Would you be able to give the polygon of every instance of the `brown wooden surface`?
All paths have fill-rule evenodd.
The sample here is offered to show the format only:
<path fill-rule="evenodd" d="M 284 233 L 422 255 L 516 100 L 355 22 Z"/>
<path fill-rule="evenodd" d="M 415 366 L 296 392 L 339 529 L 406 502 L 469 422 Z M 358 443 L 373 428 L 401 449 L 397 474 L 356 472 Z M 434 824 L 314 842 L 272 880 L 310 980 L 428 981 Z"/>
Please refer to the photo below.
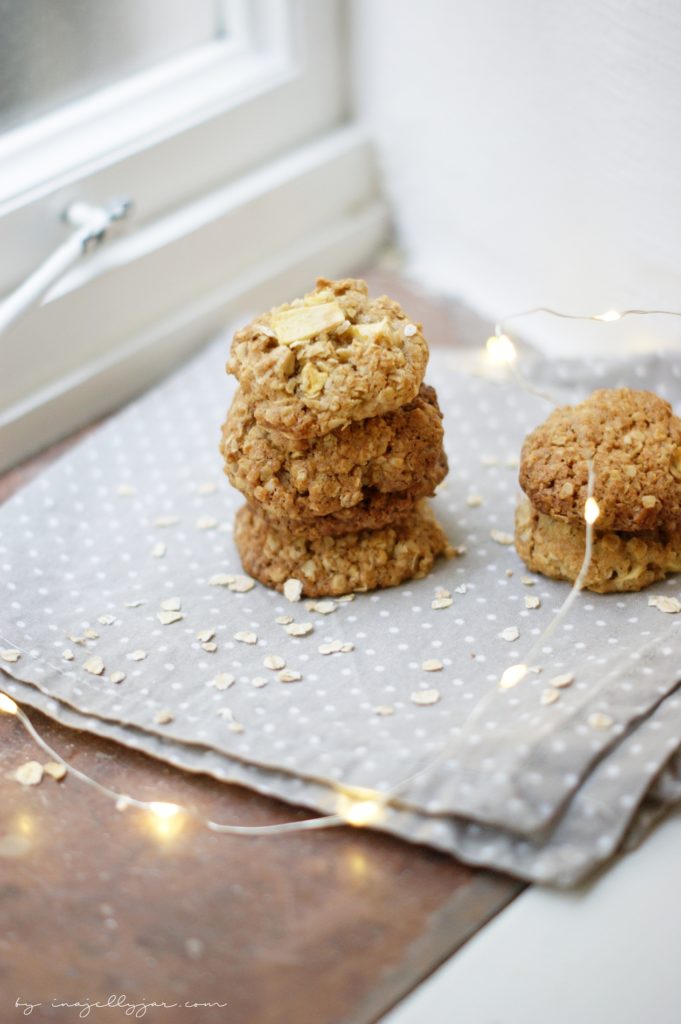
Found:
<path fill-rule="evenodd" d="M 213 835 L 192 825 L 171 836 L 158 836 L 145 815 L 115 812 L 110 802 L 69 776 L 59 784 L 46 777 L 38 788 L 23 788 L 5 776 L 26 760 L 43 759 L 16 719 L 0 715 L 0 769 L 3 795 L 0 828 L 0 1021 L 76 1021 L 78 1009 L 51 1008 L 52 1001 L 105 1000 L 111 997 L 181 1004 L 173 1009 L 149 1009 L 143 1020 L 173 1024 L 361 1024 L 376 1020 L 520 891 L 519 882 L 466 868 L 447 856 L 364 830 L 348 828 L 276 838 L 247 839 Z M 36 712 L 29 713 L 37 727 L 70 762 L 115 788 L 144 797 L 190 803 L 214 819 L 253 824 L 288 820 L 298 813 L 285 805 L 201 776 L 193 776 L 99 738 L 62 727 Z M 408 290 L 390 273 L 370 274 L 372 287 L 402 297 L 412 318 L 424 321 L 432 344 L 484 340 L 486 327 L 465 313 Z M 0 480 L 0 497 L 5 498 L 69 446 L 65 441 Z M 104 1023 L 133 1019 L 120 1008 L 93 1010 L 87 1019 Z M 16 998 L 42 1004 L 27 1018 L 13 1007 Z M 227 1003 L 226 1008 L 185 1009 L 185 1001 Z"/>

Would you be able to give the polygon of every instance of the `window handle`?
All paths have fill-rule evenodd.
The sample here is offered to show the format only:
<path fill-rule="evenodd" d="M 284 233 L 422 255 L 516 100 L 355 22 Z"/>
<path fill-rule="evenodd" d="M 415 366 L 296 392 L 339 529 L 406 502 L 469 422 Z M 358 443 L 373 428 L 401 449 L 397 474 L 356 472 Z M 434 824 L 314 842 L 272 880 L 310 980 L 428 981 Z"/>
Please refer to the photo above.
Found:
<path fill-rule="evenodd" d="M 109 236 L 111 226 L 127 217 L 134 208 L 131 199 L 125 197 L 113 200 L 102 206 L 93 205 L 83 201 L 74 201 L 63 212 L 62 219 L 74 228 L 71 234 L 21 284 L 0 303 L 0 333 L 4 332 L 12 323 L 37 302 L 54 282 L 85 254 L 100 246 Z"/>

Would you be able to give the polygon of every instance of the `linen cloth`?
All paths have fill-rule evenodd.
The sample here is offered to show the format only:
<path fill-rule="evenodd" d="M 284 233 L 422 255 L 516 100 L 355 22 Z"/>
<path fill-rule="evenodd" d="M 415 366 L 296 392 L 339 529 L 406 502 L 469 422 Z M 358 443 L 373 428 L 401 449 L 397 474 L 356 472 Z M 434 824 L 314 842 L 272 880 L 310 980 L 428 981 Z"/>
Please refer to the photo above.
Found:
<path fill-rule="evenodd" d="M 259 585 L 241 594 L 210 583 L 215 574 L 241 573 L 231 534 L 234 513 L 243 500 L 223 478 L 217 438 L 234 386 L 222 372 L 228 343 L 221 338 L 169 379 L 108 422 L 0 509 L 0 559 L 3 564 L 0 646 L 22 651 L 17 663 L 2 663 L 9 694 L 70 725 L 91 730 L 195 772 L 200 770 L 321 811 L 335 811 L 342 787 L 399 792 L 377 827 L 521 877 L 566 885 L 582 879 L 655 816 L 652 810 L 679 797 L 681 616 L 666 615 L 647 604 L 650 594 L 677 595 L 678 577 L 632 595 L 581 595 L 562 625 L 541 648 L 540 668 L 511 691 L 496 688 L 504 668 L 521 660 L 564 601 L 570 585 L 530 574 L 502 534 L 511 533 L 517 494 L 517 459 L 524 435 L 549 412 L 549 406 L 510 380 L 489 378 L 484 364 L 455 353 L 433 353 L 427 379 L 436 385 L 445 420 L 450 473 L 433 502 L 451 542 L 466 552 L 438 564 L 429 578 L 356 598 L 324 616 Z M 681 359 L 667 355 L 611 364 L 531 361 L 531 376 L 567 401 L 579 400 L 596 386 L 644 386 L 681 405 Z M 576 678 L 555 703 L 544 707 L 539 698 L 553 676 L 568 672 Z M 278 655 L 303 678 L 286 684 L 262 664 L 266 655 Z M 179 597 L 182 618 L 166 625 L 158 620 L 162 600 Z M 292 637 L 275 619 L 285 614 L 314 627 L 306 636 Z M 334 639 L 355 645 L 350 652 L 323 655 L 318 648 Z M 451 607 L 432 608 L 438 587 L 452 592 Z M 437 689 L 436 703 L 417 706 L 411 694 Z M 91 675 L 82 666 L 95 656 L 103 659 L 103 675 Z M 213 684 L 222 672 L 236 677 L 226 691 Z M 214 632 L 215 651 L 204 649 L 201 631 Z M 257 644 L 245 644 L 234 637 L 245 630 L 256 634 Z M 599 730 L 591 724 L 597 711 L 613 723 Z M 422 662 L 441 660 L 442 671 L 424 672 Z M 539 598 L 539 608 L 526 608 L 527 596 Z M 120 684 L 109 679 L 114 672 L 126 673 Z"/>

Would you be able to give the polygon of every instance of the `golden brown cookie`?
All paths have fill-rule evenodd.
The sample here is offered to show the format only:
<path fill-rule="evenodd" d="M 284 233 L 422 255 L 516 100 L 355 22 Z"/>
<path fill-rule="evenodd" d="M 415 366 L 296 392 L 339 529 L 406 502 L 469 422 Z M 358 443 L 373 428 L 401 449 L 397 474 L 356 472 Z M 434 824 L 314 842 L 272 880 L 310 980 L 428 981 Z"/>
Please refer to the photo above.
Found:
<path fill-rule="evenodd" d="M 356 505 L 328 515 L 291 518 L 277 516 L 271 513 L 267 504 L 252 503 L 275 529 L 285 528 L 293 534 L 305 534 L 312 538 L 324 536 L 336 536 L 361 530 L 375 530 L 402 519 L 412 514 L 420 500 L 433 494 L 435 484 L 444 478 L 448 471 L 446 456 L 441 449 L 441 457 L 434 473 L 427 479 L 423 479 L 405 491 L 385 493 L 372 489 L 365 489 L 363 500 Z"/>
<path fill-rule="evenodd" d="M 374 531 L 365 530 L 336 537 L 329 536 L 312 539 L 292 534 L 284 528 L 274 529 L 260 513 L 247 505 L 237 513 L 234 537 L 245 571 L 266 585 L 282 591 L 286 579 L 297 578 L 302 582 L 304 595 L 311 597 L 331 596 L 398 585 L 407 579 L 423 577 L 428 573 L 439 555 L 453 552 L 427 504 L 423 502 L 406 518 L 393 525 Z"/>
<path fill-rule="evenodd" d="M 638 591 L 672 573 L 681 571 L 681 529 L 674 530 L 660 529 L 635 533 L 610 531 L 595 533 L 591 561 L 585 584 L 586 588 L 598 593 Z M 585 526 L 556 519 L 539 512 L 524 498 L 516 510 L 515 543 L 517 552 L 531 570 L 553 578 L 574 581 L 582 565 L 585 549 Z"/>
<path fill-rule="evenodd" d="M 365 281 L 349 279 L 334 282 L 319 278 L 316 289 L 303 298 L 271 310 L 235 334 L 227 367 L 238 379 L 259 423 L 294 438 L 317 437 L 351 422 L 391 412 L 416 398 L 428 360 L 428 348 L 419 325 L 410 322 L 398 303 L 385 296 L 370 300 Z"/>
<path fill-rule="evenodd" d="M 444 476 L 447 468 L 442 449 L 443 427 L 434 389 L 423 384 L 416 399 L 394 412 L 356 422 L 320 437 L 297 441 L 262 427 L 255 419 L 251 405 L 241 389 L 237 391 L 222 431 L 221 450 L 225 460 L 225 471 L 231 483 L 249 499 L 263 504 L 271 516 L 295 518 L 332 515 L 356 507 L 381 493 L 410 491 L 414 500 L 431 493 Z"/>
<path fill-rule="evenodd" d="M 597 390 L 582 403 L 557 409 L 527 437 L 522 450 L 520 468 L 520 483 L 535 508 L 547 515 L 574 523 L 583 522 L 583 509 L 587 494 L 587 458 L 593 458 L 595 481 L 594 495 L 600 507 L 599 528 L 626 531 L 650 530 L 662 526 L 681 526 L 681 420 L 675 416 L 669 404 L 651 392 L 621 388 Z"/>

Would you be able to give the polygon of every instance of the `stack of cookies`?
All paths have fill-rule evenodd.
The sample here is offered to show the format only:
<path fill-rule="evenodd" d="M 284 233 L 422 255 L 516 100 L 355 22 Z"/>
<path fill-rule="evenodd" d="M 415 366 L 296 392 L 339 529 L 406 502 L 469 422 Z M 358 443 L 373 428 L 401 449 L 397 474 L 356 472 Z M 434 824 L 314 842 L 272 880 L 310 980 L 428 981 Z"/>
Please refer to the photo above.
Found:
<path fill-rule="evenodd" d="M 525 441 L 521 454 L 520 483 L 527 496 L 517 508 L 515 547 L 530 569 L 558 579 L 576 580 L 585 552 L 584 506 L 587 494 L 589 460 L 593 464 L 595 498 L 600 510 L 594 526 L 593 552 L 585 582 L 587 588 L 600 593 L 636 591 L 681 569 L 681 422 L 667 402 L 651 392 L 622 388 L 598 390 L 577 406 L 557 408 Z"/>
<path fill-rule="evenodd" d="M 363 280 L 318 281 L 315 290 L 294 302 L 277 307 L 236 333 L 227 367 L 240 383 L 222 431 L 221 448 L 229 481 L 246 496 L 248 504 L 236 514 L 235 539 L 245 570 L 260 581 L 281 591 L 287 579 L 300 580 L 304 595 L 315 597 L 395 585 L 407 579 L 425 576 L 440 553 L 452 553 L 442 531 L 424 500 L 447 473 L 442 421 L 434 389 L 422 383 L 429 351 L 419 325 L 410 322 L 398 304 L 385 296 L 371 300 Z"/>

